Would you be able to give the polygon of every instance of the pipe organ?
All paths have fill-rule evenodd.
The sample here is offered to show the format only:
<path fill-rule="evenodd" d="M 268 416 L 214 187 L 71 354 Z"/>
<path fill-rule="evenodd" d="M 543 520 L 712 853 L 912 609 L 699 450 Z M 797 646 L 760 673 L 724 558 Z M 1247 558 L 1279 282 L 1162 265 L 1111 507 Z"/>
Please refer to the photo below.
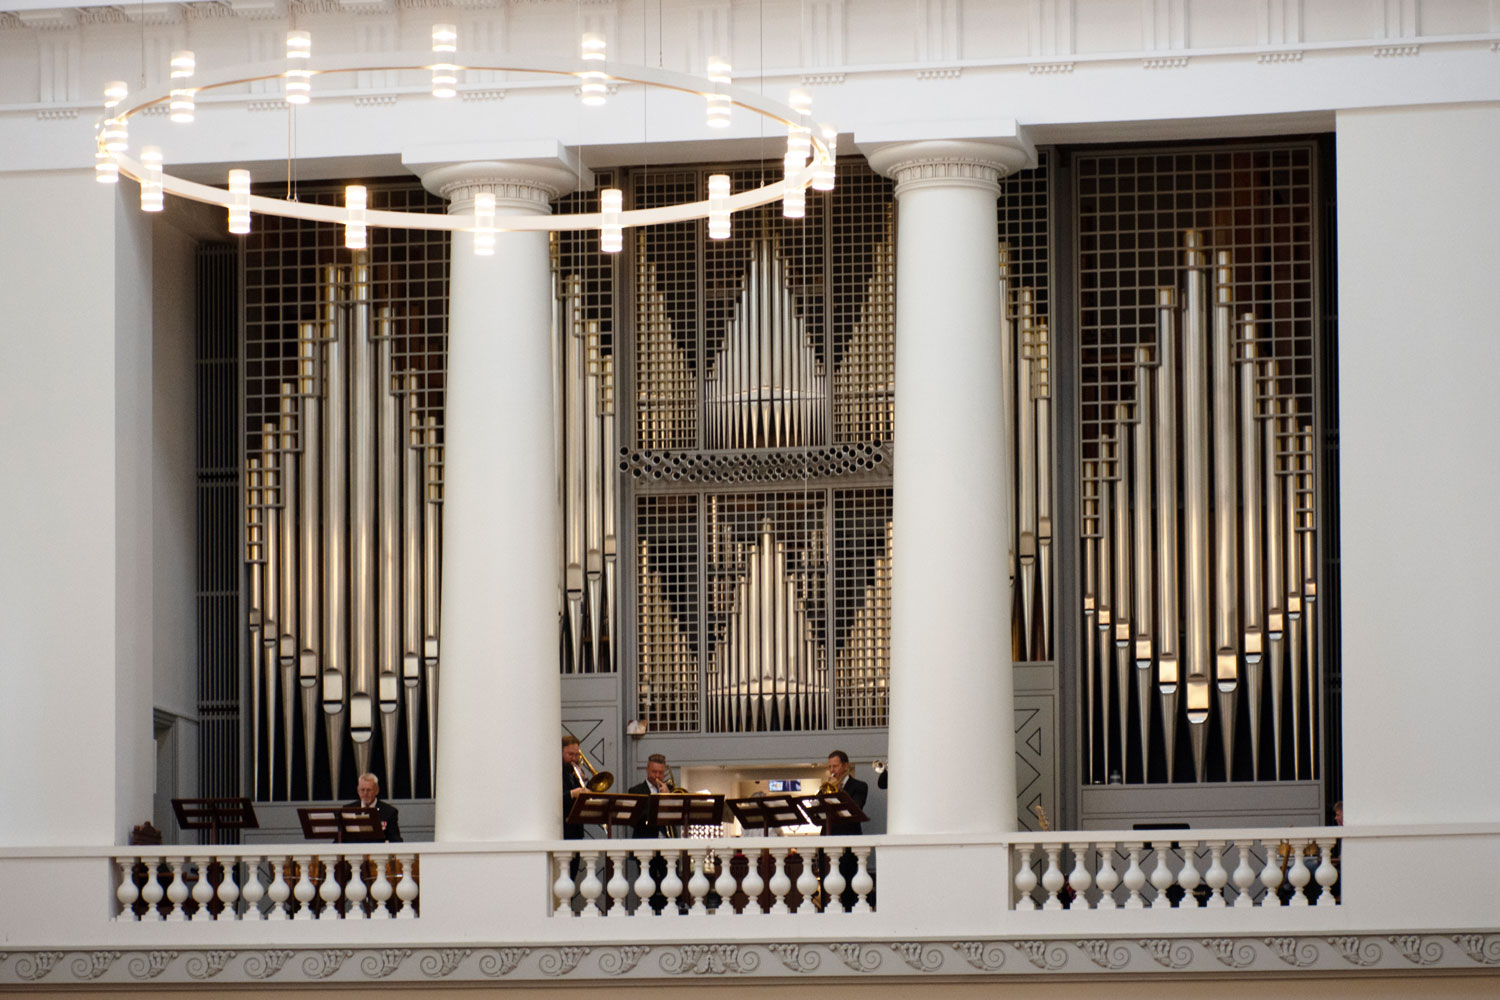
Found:
<path fill-rule="evenodd" d="M 440 411 L 434 404 L 442 375 L 413 364 L 409 342 L 421 328 L 404 311 L 377 300 L 376 277 L 368 253 L 355 253 L 350 264 L 324 264 L 317 269 L 315 319 L 300 322 L 279 349 L 263 343 L 262 379 L 280 380 L 278 397 L 261 397 L 261 425 L 247 447 L 245 548 L 250 659 L 252 785 L 258 796 L 275 799 L 339 794 L 346 751 L 351 751 L 354 774 L 375 769 L 387 790 L 397 788 L 397 759 L 404 760 L 404 786 L 415 789 L 421 763 L 432 781 L 439 665 L 439 572 L 443 476 Z M 327 786 L 316 769 L 325 762 Z"/>

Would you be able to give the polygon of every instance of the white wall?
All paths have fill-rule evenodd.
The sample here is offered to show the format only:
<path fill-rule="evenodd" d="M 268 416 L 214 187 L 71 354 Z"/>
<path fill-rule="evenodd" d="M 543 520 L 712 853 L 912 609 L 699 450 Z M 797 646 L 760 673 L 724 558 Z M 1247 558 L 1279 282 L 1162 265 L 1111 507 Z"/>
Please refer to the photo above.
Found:
<path fill-rule="evenodd" d="M 1500 818 L 1500 656 L 1495 629 L 1500 603 L 1500 430 L 1500 190 L 1494 179 L 1500 156 L 1500 104 L 1340 113 L 1337 127 L 1345 800 L 1348 823 L 1489 820 Z"/>

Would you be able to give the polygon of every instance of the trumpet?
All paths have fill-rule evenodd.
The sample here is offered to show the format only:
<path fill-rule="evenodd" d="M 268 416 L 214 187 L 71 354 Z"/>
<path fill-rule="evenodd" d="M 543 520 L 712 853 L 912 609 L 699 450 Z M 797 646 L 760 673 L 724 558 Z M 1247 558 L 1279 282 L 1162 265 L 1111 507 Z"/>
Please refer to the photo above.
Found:
<path fill-rule="evenodd" d="M 573 765 L 581 785 L 591 793 L 601 793 L 609 789 L 614 784 L 614 777 L 612 772 L 599 770 L 592 764 L 584 753 L 580 743 L 579 748 L 580 761 L 590 774 L 586 779 L 577 764 Z"/>
<path fill-rule="evenodd" d="M 874 760 L 871 765 L 872 769 L 876 775 L 881 775 L 887 770 L 887 763 L 883 760 Z"/>

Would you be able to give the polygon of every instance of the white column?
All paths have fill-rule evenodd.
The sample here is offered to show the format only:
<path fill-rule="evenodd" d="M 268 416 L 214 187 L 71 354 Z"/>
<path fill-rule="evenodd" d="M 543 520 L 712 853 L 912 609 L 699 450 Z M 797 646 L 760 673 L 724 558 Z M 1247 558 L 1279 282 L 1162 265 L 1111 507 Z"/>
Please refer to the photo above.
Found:
<path fill-rule="evenodd" d="M 1023 144 L 969 141 L 921 141 L 880 147 L 869 154 L 873 168 L 895 179 L 898 205 L 896 403 L 897 459 L 894 482 L 894 575 L 892 617 L 889 832 L 902 834 L 1010 831 L 1016 826 L 1010 604 L 1007 558 L 1012 482 L 1001 364 L 996 208 L 999 178 L 1032 161 Z"/>
<path fill-rule="evenodd" d="M 437 841 L 510 841 L 557 838 L 562 834 L 558 782 L 560 696 L 558 665 L 558 502 L 554 467 L 550 263 L 546 233 L 498 233 L 494 256 L 475 256 L 472 233 L 455 234 L 451 264 L 445 427 L 441 637 L 435 827 Z M 471 214 L 476 192 L 494 191 L 499 215 L 549 212 L 549 201 L 575 185 L 575 173 L 555 159 L 415 166 L 428 189 L 450 199 L 453 214 Z M 505 780 L 518 772 L 533 780 Z"/>

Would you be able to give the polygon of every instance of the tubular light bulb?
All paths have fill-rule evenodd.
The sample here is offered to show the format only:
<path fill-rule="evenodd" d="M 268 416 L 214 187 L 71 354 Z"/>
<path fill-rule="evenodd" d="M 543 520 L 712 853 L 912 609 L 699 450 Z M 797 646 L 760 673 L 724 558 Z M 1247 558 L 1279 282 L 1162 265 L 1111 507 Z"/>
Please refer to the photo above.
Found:
<path fill-rule="evenodd" d="M 788 218 L 802 218 L 805 214 L 805 190 L 802 185 L 792 180 L 793 175 L 801 171 L 805 165 L 805 159 L 789 152 L 784 160 L 783 217 Z"/>
<path fill-rule="evenodd" d="M 726 174 L 713 174 L 708 179 L 709 210 L 708 219 L 708 235 L 710 239 L 718 240 L 729 239 L 731 230 L 731 218 L 727 203 L 730 193 L 730 177 Z"/>
<path fill-rule="evenodd" d="M 582 103 L 588 106 L 600 106 L 605 103 L 607 96 L 606 74 L 597 70 L 588 70 L 580 74 L 582 82 L 579 91 Z M 606 43 L 603 36 L 595 33 L 584 33 L 581 42 L 581 55 L 583 60 L 592 62 L 606 60 Z"/>
<path fill-rule="evenodd" d="M 431 92 L 435 98 L 451 98 L 456 96 L 457 66 L 446 62 L 439 62 L 432 65 Z M 432 26 L 432 51 L 438 54 L 456 52 L 457 31 L 453 24 L 439 23 Z"/>
<path fill-rule="evenodd" d="M 195 110 L 195 90 L 185 87 L 175 87 L 170 90 L 169 99 L 169 109 L 170 119 L 176 123 L 189 123 L 193 121 Z M 173 81 L 185 81 L 191 79 L 195 71 L 195 56 L 191 50 L 179 50 L 172 53 L 170 64 L 170 76 Z"/>
<path fill-rule="evenodd" d="M 128 132 L 126 121 L 122 118 L 110 118 L 104 124 L 102 135 L 102 141 L 105 149 L 112 154 L 119 154 L 125 152 L 128 147 Z"/>
<path fill-rule="evenodd" d="M 495 252 L 495 234 L 494 223 L 496 207 L 494 192 L 480 192 L 475 195 L 475 211 L 476 225 L 473 248 L 477 256 L 492 256 Z"/>
<path fill-rule="evenodd" d="M 247 169 L 232 169 L 228 175 L 228 188 L 231 200 L 228 210 L 228 232 L 241 235 L 250 233 L 250 215 L 249 204 L 251 176 Z"/>
<path fill-rule="evenodd" d="M 291 30 L 286 35 L 286 55 L 289 65 L 285 75 L 286 80 L 285 97 L 288 103 L 296 105 L 309 103 L 311 71 L 305 68 L 306 60 L 310 60 L 311 50 L 310 32 L 304 30 Z"/>
<path fill-rule="evenodd" d="M 118 165 L 109 151 L 101 148 L 95 152 L 95 179 L 98 183 L 107 184 L 113 184 L 118 182 Z"/>
<path fill-rule="evenodd" d="M 142 148 L 140 155 L 142 170 L 140 181 L 140 207 L 143 212 L 160 212 L 164 210 L 163 171 L 163 151 L 157 146 L 147 146 Z"/>
<path fill-rule="evenodd" d="M 623 247 L 623 230 L 620 224 L 620 217 L 622 209 L 622 191 L 617 188 L 606 188 L 601 191 L 601 212 L 604 218 L 600 234 L 600 248 L 603 253 L 619 253 Z"/>
<path fill-rule="evenodd" d="M 732 107 L 730 98 L 726 91 L 731 82 L 731 67 L 727 60 L 719 57 L 709 59 L 706 76 L 715 86 L 715 91 L 706 95 L 707 105 L 707 126 L 715 128 L 722 128 L 730 126 Z"/>
<path fill-rule="evenodd" d="M 830 191 L 834 189 L 836 177 L 837 131 L 832 127 L 824 126 L 820 132 L 828 152 L 826 159 L 819 160 L 815 169 L 814 178 L 811 185 L 814 190 L 821 191 Z"/>
<path fill-rule="evenodd" d="M 345 199 L 347 215 L 345 238 L 345 246 L 349 249 L 365 249 L 367 245 L 366 211 L 367 203 L 367 189 L 362 185 L 348 185 L 346 189 Z"/>
<path fill-rule="evenodd" d="M 105 109 L 112 109 L 121 103 L 128 95 L 128 85 L 123 81 L 111 81 L 105 85 Z"/>

